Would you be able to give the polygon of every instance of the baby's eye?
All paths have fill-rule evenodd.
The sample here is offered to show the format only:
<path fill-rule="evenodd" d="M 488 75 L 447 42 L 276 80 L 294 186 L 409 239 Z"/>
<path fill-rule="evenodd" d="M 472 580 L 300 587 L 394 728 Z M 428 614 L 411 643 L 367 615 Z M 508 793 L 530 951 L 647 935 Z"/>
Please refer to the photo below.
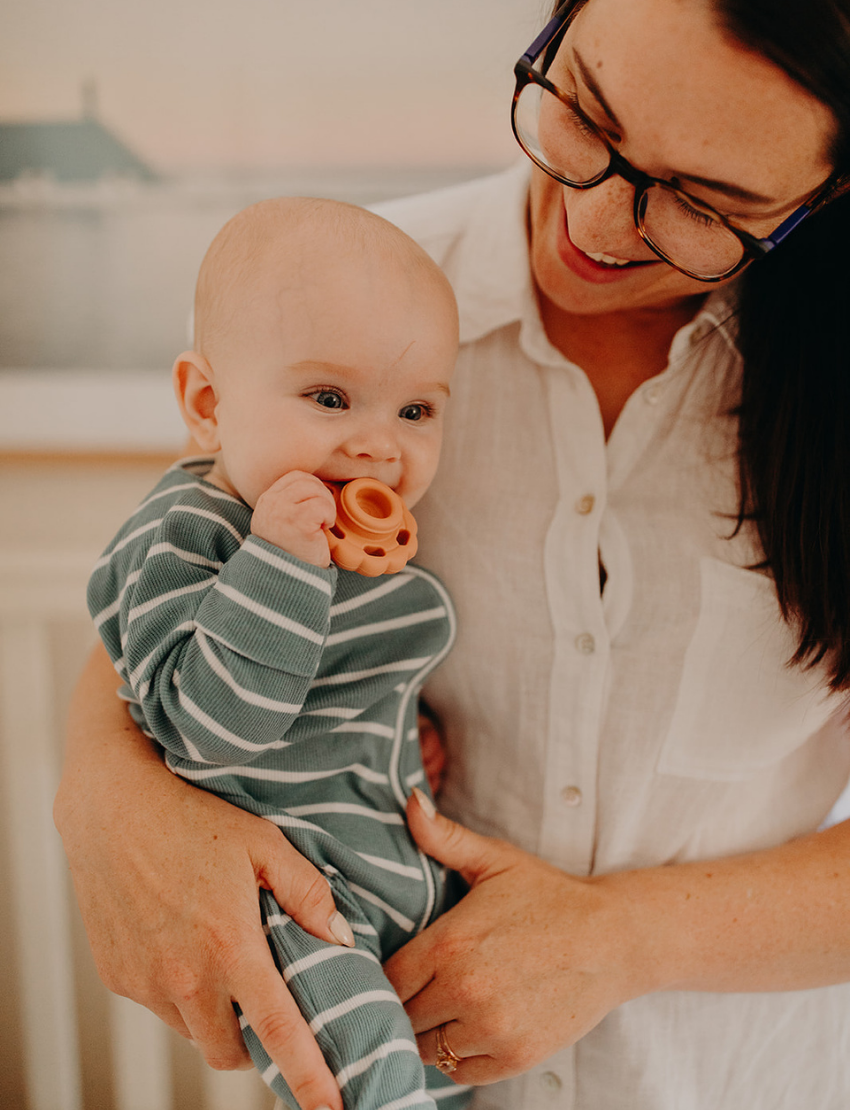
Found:
<path fill-rule="evenodd" d="M 318 405 L 331 409 L 343 409 L 347 407 L 347 403 L 343 394 L 337 390 L 322 388 L 309 393 L 306 396 L 313 400 Z"/>
<path fill-rule="evenodd" d="M 416 403 L 405 406 L 400 410 L 399 415 L 402 419 L 412 421 L 420 421 L 434 414 L 431 406 L 424 403 Z"/>

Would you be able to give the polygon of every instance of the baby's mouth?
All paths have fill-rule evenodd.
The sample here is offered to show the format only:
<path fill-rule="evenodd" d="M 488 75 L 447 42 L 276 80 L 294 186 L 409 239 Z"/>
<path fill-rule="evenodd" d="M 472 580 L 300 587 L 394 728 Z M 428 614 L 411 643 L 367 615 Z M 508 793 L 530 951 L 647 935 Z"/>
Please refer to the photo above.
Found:
<path fill-rule="evenodd" d="M 321 480 L 326 487 L 338 493 L 347 485 L 352 481 L 362 478 L 368 478 L 371 480 L 377 481 L 395 491 L 395 485 L 384 481 L 380 479 L 373 479 L 371 475 L 355 475 L 350 478 L 338 480 L 321 477 Z"/>

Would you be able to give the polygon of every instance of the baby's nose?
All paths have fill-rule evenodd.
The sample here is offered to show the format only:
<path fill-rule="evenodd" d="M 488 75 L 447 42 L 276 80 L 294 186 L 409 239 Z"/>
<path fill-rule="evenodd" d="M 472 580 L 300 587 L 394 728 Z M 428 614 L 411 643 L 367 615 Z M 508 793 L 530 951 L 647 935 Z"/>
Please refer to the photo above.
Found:
<path fill-rule="evenodd" d="M 362 413 L 362 418 L 349 427 L 345 445 L 347 453 L 357 458 L 373 458 L 377 461 L 391 461 L 398 457 L 399 451 L 397 417 L 395 413 L 384 415 L 374 411 Z"/>
<path fill-rule="evenodd" d="M 399 454 L 399 446 L 398 437 L 390 421 L 365 421 L 360 427 L 352 433 L 348 440 L 347 447 L 349 454 L 359 458 L 389 461 L 396 459 Z"/>

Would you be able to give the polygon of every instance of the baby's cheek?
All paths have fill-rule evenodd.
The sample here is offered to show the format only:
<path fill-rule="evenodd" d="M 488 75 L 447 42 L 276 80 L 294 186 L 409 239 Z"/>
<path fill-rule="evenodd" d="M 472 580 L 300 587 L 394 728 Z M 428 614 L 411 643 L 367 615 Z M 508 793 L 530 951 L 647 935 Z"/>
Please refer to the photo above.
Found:
<path fill-rule="evenodd" d="M 398 491 L 408 508 L 412 508 L 426 493 L 436 473 L 439 461 L 440 449 L 440 439 L 433 446 L 429 445 L 427 449 L 418 453 L 416 457 L 411 460 L 406 468 L 401 487 Z"/>

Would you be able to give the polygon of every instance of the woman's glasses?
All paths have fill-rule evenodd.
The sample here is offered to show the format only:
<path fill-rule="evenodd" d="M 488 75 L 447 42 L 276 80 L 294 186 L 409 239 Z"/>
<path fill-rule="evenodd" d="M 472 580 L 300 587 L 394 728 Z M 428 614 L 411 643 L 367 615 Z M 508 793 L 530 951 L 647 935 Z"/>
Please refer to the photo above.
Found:
<path fill-rule="evenodd" d="M 660 179 L 652 177 L 635 168 L 612 147 L 594 123 L 582 114 L 574 96 L 556 87 L 546 76 L 571 22 L 587 0 L 567 0 L 515 65 L 516 85 L 512 106 L 512 127 L 519 144 L 536 165 L 559 182 L 576 189 L 591 189 L 616 173 L 634 186 L 633 218 L 637 229 L 650 248 L 662 259 L 686 275 L 710 283 L 731 276 L 753 259 L 772 251 L 817 205 L 826 191 L 796 209 L 768 238 L 759 239 L 738 228 L 702 201 Z"/>

